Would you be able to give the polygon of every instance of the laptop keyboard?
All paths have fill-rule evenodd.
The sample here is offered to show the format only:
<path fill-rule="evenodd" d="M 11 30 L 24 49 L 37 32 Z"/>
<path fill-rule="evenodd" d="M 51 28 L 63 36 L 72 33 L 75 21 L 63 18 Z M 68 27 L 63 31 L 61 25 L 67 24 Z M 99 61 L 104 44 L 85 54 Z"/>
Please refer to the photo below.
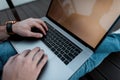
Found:
<path fill-rule="evenodd" d="M 55 29 L 50 25 L 47 23 L 45 24 L 47 25 L 49 29 L 46 36 L 43 38 L 42 39 L 43 42 L 57 55 L 66 65 L 70 63 L 76 56 L 82 52 L 82 49 L 77 46 L 67 38 Z"/>

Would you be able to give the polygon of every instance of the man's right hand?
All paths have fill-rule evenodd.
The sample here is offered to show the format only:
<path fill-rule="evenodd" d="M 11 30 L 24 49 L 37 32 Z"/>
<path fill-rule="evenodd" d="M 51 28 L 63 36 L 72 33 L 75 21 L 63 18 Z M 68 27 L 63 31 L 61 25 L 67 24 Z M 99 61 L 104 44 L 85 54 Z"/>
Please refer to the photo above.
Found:
<path fill-rule="evenodd" d="M 37 78 L 39 74 L 40 73 L 42 68 L 43 68 L 46 63 L 48 58 L 47 55 L 44 55 L 44 51 L 37 47 L 37 48 L 32 49 L 34 50 L 28 50 L 22 51 L 24 52 L 19 55 L 20 54 L 18 54 L 10 58 L 4 67 L 3 74 L 3 79 L 1 80 L 37 80 Z"/>

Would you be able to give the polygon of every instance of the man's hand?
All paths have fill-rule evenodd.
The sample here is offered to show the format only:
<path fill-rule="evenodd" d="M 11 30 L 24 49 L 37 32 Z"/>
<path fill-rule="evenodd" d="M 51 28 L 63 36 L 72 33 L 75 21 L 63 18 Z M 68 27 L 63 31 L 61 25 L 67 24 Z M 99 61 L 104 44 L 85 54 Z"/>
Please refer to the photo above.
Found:
<path fill-rule="evenodd" d="M 44 56 L 44 51 L 37 47 L 30 51 L 31 50 L 27 50 L 23 51 L 23 53 L 19 55 L 18 54 L 10 58 L 4 67 L 3 74 L 3 79 L 1 80 L 37 80 L 37 78 L 39 74 L 40 73 L 42 68 L 43 68 L 47 61 L 48 58 L 45 54 Z"/>
<path fill-rule="evenodd" d="M 30 18 L 16 23 L 14 24 L 13 25 L 13 32 L 21 36 L 26 37 L 31 37 L 40 38 L 44 36 L 42 35 L 46 35 L 46 32 L 48 29 L 46 25 L 42 20 L 34 18 Z M 42 33 L 36 33 L 31 31 L 31 29 L 34 27 L 40 30 Z"/>

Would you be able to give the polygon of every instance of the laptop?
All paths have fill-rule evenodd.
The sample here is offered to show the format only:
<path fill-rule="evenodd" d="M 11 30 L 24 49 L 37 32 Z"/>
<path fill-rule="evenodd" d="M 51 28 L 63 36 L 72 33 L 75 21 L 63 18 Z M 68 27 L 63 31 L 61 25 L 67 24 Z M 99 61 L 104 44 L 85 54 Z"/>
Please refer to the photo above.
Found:
<path fill-rule="evenodd" d="M 41 18 L 45 22 L 49 29 L 46 36 L 45 35 L 42 39 L 31 41 L 27 40 L 17 41 L 11 41 L 12 44 L 17 51 L 19 53 L 27 49 L 32 49 L 36 47 L 40 47 L 42 49 L 46 51 L 44 52 L 48 55 L 49 59 L 44 71 L 42 73 L 39 78 L 39 80 L 67 80 L 71 78 L 74 74 L 90 57 L 96 50 L 102 42 L 105 37 L 114 25 L 119 17 L 119 12 L 115 10 L 118 9 L 119 5 L 117 1 L 115 0 L 94 0 L 90 1 L 84 0 L 52 0 L 51 2 L 47 13 L 46 16 Z"/>

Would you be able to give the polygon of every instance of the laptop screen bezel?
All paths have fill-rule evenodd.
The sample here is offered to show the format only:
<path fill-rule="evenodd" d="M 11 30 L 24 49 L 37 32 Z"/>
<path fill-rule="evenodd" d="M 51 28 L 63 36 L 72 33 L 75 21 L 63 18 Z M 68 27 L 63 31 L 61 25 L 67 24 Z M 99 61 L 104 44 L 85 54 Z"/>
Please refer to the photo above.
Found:
<path fill-rule="evenodd" d="M 90 48 L 94 53 L 97 48 L 98 48 L 105 38 L 109 33 L 118 21 L 120 19 L 120 15 L 119 15 L 111 26 L 108 30 L 103 37 L 104 38 L 101 38 L 100 42 L 99 42 L 95 48 L 94 48 L 84 41 L 71 32 L 68 30 L 63 26 L 49 16 L 48 14 L 53 1 L 55 0 L 51 0 L 49 7 L 47 11 L 46 17 L 51 20 L 51 21 L 57 25 L 61 28 L 68 33 L 77 40 L 84 45 L 89 48 Z"/>

